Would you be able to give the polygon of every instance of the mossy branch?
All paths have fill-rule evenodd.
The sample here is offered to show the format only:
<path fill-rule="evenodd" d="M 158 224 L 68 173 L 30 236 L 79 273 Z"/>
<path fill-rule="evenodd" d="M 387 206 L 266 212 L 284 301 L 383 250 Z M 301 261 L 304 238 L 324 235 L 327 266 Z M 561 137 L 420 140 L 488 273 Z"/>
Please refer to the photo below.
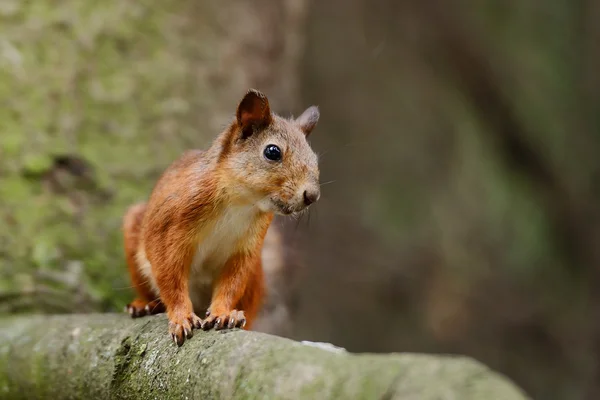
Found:
<path fill-rule="evenodd" d="M 164 315 L 131 320 L 127 315 L 102 314 L 6 317 L 0 320 L 0 397 L 14 399 L 245 399 L 447 399 L 525 399 L 525 395 L 509 381 L 478 363 L 463 357 L 404 354 L 377 355 L 371 354 L 352 354 L 338 348 L 311 345 L 260 333 L 236 330 L 215 332 L 196 331 L 194 337 L 179 348 L 172 343 L 167 332 L 167 321 Z"/>

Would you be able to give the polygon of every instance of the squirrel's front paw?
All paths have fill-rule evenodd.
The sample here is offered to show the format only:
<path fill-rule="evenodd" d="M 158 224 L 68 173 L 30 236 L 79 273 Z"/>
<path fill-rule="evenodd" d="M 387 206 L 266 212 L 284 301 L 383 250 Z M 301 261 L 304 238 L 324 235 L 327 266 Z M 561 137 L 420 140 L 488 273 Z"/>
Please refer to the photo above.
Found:
<path fill-rule="evenodd" d="M 182 317 L 177 316 L 169 318 L 169 332 L 173 341 L 179 346 L 183 344 L 186 338 L 188 339 L 192 337 L 194 328 L 200 328 L 202 324 L 202 320 L 195 314 L 192 312 L 186 316 Z"/>
<path fill-rule="evenodd" d="M 207 330 L 213 327 L 217 330 L 222 329 L 226 327 L 230 329 L 235 327 L 242 328 L 246 325 L 246 319 L 243 311 L 233 310 L 228 313 L 227 312 L 213 313 L 209 311 L 207 313 L 207 317 L 202 323 L 202 329 Z"/>

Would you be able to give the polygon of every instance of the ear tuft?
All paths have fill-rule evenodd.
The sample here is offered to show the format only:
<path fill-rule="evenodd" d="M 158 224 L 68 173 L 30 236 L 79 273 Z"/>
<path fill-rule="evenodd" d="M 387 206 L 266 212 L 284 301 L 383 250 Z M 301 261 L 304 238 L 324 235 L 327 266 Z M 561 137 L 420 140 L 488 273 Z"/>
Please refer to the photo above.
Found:
<path fill-rule="evenodd" d="M 237 122 L 241 129 L 244 138 L 251 136 L 255 128 L 263 127 L 268 125 L 272 122 L 272 117 L 269 104 L 268 99 L 263 93 L 255 89 L 250 89 L 239 103 L 236 114 Z"/>
<path fill-rule="evenodd" d="M 311 106 L 304 111 L 299 117 L 295 119 L 296 124 L 298 124 L 301 129 L 304 133 L 307 138 L 316 126 L 318 122 L 320 115 L 319 110 L 317 106 Z"/>

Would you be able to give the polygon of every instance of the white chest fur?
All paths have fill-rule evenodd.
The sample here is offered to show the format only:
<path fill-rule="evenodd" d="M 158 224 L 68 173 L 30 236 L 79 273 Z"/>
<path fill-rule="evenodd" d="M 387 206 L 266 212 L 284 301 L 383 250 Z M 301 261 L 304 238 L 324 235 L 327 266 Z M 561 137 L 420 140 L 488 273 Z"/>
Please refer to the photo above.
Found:
<path fill-rule="evenodd" d="M 210 287 L 223 268 L 226 262 L 233 253 L 239 247 L 239 243 L 247 233 L 258 211 L 255 207 L 232 206 L 227 208 L 215 224 L 200 232 L 199 241 L 190 269 L 189 291 L 191 299 L 195 309 L 206 308 L 210 299 Z"/>

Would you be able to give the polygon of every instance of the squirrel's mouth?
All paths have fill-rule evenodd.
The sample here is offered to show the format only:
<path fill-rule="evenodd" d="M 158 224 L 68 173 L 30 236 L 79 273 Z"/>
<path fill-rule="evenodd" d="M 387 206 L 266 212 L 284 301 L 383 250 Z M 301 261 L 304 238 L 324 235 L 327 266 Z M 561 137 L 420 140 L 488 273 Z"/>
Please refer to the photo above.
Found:
<path fill-rule="evenodd" d="M 271 201 L 276 211 L 276 213 L 286 216 L 288 216 L 296 214 L 304 210 L 305 207 L 293 207 L 277 199 L 271 199 Z"/>
<path fill-rule="evenodd" d="M 279 213 L 285 216 L 293 215 L 292 214 L 297 211 L 295 211 L 289 207 L 284 205 L 276 205 L 276 208 Z"/>

